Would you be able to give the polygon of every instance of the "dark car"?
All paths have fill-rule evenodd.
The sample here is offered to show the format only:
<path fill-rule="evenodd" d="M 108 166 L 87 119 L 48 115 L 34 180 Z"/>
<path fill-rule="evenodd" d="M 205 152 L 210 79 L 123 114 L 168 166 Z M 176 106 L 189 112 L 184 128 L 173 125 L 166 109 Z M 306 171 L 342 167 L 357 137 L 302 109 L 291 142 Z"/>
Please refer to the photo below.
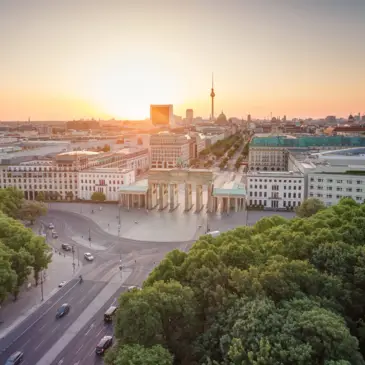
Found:
<path fill-rule="evenodd" d="M 63 250 L 67 251 L 71 251 L 72 249 L 71 245 L 63 243 L 61 246 Z"/>
<path fill-rule="evenodd" d="M 56 318 L 60 318 L 67 314 L 68 313 L 70 309 L 70 305 L 66 303 L 64 303 L 64 305 L 63 303 L 59 309 L 58 309 L 56 314 Z"/>
<path fill-rule="evenodd" d="M 23 359 L 23 353 L 19 351 L 13 353 L 8 359 L 5 364 L 6 365 L 17 365 L 22 363 Z"/>
<path fill-rule="evenodd" d="M 96 345 L 96 350 L 95 350 L 97 355 L 102 355 L 108 348 L 112 346 L 113 341 L 113 337 L 111 336 L 104 336 L 99 342 L 97 346 Z"/>

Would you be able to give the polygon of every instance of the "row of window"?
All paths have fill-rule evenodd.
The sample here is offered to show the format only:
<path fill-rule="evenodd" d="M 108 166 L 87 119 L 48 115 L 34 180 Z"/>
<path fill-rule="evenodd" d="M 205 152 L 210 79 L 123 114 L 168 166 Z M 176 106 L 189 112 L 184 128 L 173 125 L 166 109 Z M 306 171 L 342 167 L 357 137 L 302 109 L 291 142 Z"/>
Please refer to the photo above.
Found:
<path fill-rule="evenodd" d="M 109 185 L 113 185 L 117 184 L 118 185 L 123 184 L 123 180 L 109 180 Z M 87 180 L 81 179 L 81 184 L 85 183 L 86 185 L 87 183 L 92 184 L 92 183 L 95 184 L 96 182 L 96 180 Z M 106 181 L 104 180 L 99 180 L 97 183 L 100 185 L 106 185 Z"/>
<path fill-rule="evenodd" d="M 331 199 L 335 197 L 336 199 L 340 199 L 344 197 L 347 197 L 352 198 L 358 201 L 364 201 L 364 197 L 357 196 L 355 197 L 349 196 L 337 195 L 335 196 L 331 194 L 325 194 L 317 193 L 319 194 L 310 193 L 309 196 L 312 197 L 316 197 L 321 198 L 325 197 L 326 198 Z"/>
<path fill-rule="evenodd" d="M 252 206 L 262 206 L 267 207 L 267 200 L 258 200 L 254 199 L 256 200 L 249 200 L 249 205 Z M 301 202 L 289 201 L 283 201 L 283 207 L 293 207 L 300 206 L 301 204 Z M 271 207 L 276 208 L 278 208 L 278 202 L 271 202 Z"/>
<path fill-rule="evenodd" d="M 298 183 L 302 184 L 303 183 L 303 179 L 265 179 L 259 178 L 261 179 L 256 178 L 252 178 L 250 182 L 253 180 L 255 182 L 267 182 L 282 183 L 280 182 L 287 183 L 294 183 L 292 184 Z"/>
<path fill-rule="evenodd" d="M 356 190 L 356 192 L 361 193 L 363 192 L 363 189 L 361 188 L 357 188 L 355 189 L 347 187 L 347 188 L 340 187 L 336 187 L 336 191 L 343 191 L 352 192 Z M 316 186 L 310 185 L 310 190 L 325 190 L 323 186 Z M 331 186 L 327 186 L 326 189 L 328 191 L 332 191 L 333 189 L 333 187 Z"/>
<path fill-rule="evenodd" d="M 298 188 L 295 184 L 293 187 L 291 185 L 284 185 L 283 188 L 285 190 L 292 190 L 292 187 L 294 191 L 295 190 L 302 190 L 302 186 L 299 185 Z M 250 184 L 249 187 L 251 189 L 262 189 L 266 190 L 267 189 L 267 185 L 254 185 Z M 278 186 L 280 185 L 272 185 L 272 190 L 276 190 L 278 191 L 280 187 Z"/>
<path fill-rule="evenodd" d="M 99 191 L 103 192 L 104 191 L 100 188 L 96 188 L 95 186 L 87 188 L 89 187 L 86 186 L 81 186 L 81 191 Z M 110 187 L 108 188 L 109 192 L 117 192 L 116 187 Z"/>
<path fill-rule="evenodd" d="M 322 183 L 324 182 L 329 183 L 334 183 L 334 182 L 338 184 L 344 184 L 342 183 L 351 184 L 349 185 L 353 184 L 354 180 L 349 180 L 335 179 L 337 180 L 330 179 L 326 179 L 320 178 L 316 179 L 312 177 L 310 178 L 310 182 L 314 182 L 316 181 Z M 365 183 L 365 181 L 363 180 L 356 180 L 356 184 L 360 185 Z"/>
<path fill-rule="evenodd" d="M 301 193 L 288 193 L 284 192 L 283 195 L 284 198 L 292 198 L 297 199 L 295 198 L 301 199 L 302 197 Z M 252 192 L 252 190 L 249 194 L 250 197 L 267 197 L 267 193 L 266 191 L 262 192 Z M 280 198 L 278 193 L 272 193 L 271 196 L 273 198 Z"/>

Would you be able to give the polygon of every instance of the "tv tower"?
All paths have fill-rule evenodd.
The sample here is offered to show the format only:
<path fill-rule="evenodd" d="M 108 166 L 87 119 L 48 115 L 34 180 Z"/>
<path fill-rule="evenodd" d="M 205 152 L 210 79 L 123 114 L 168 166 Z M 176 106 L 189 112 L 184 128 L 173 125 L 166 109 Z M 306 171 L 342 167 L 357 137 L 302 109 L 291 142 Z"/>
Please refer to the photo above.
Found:
<path fill-rule="evenodd" d="M 210 95 L 211 99 L 211 121 L 214 121 L 215 117 L 214 119 L 214 99 L 215 95 L 214 88 L 214 75 L 212 72 L 212 86 Z"/>

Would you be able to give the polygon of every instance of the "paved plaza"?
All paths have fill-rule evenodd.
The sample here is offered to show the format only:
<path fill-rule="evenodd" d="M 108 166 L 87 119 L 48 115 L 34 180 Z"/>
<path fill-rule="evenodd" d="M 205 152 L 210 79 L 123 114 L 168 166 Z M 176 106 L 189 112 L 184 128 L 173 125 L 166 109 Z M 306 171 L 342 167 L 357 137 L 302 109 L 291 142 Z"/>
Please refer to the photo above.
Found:
<path fill-rule="evenodd" d="M 184 212 L 184 207 L 181 204 L 177 209 L 170 213 L 167 209 L 163 211 L 153 210 L 148 212 L 144 209 L 132 209 L 120 208 L 120 219 L 121 227 L 120 236 L 134 240 L 151 242 L 156 241 L 162 242 L 179 241 L 183 242 L 196 240 L 200 235 L 205 234 L 208 225 L 211 232 L 217 230 L 223 232 L 245 224 L 251 225 L 263 217 L 278 214 L 287 218 L 291 218 L 296 214 L 289 212 L 253 211 L 233 212 L 229 214 L 207 214 L 205 208 L 199 213 L 195 213 L 194 209 L 188 212 Z M 118 236 L 119 212 L 118 204 L 69 203 L 62 202 L 49 204 L 50 209 L 69 211 L 80 214 L 90 219 L 99 225 L 102 229 L 111 234 Z"/>

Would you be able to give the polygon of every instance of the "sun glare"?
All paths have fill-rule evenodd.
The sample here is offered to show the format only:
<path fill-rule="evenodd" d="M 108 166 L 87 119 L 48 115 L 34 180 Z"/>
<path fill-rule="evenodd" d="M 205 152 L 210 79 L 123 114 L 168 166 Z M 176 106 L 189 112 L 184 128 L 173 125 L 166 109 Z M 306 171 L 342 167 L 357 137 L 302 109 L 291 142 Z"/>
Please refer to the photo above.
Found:
<path fill-rule="evenodd" d="M 103 76 L 96 89 L 94 98 L 100 109 L 105 113 L 115 118 L 130 119 L 144 119 L 149 117 L 149 110 L 150 104 L 172 104 L 180 101 L 179 94 L 177 87 L 178 84 L 175 79 L 148 64 L 140 64 L 142 63 L 131 64 L 131 63 L 122 67 L 110 69 Z"/>

